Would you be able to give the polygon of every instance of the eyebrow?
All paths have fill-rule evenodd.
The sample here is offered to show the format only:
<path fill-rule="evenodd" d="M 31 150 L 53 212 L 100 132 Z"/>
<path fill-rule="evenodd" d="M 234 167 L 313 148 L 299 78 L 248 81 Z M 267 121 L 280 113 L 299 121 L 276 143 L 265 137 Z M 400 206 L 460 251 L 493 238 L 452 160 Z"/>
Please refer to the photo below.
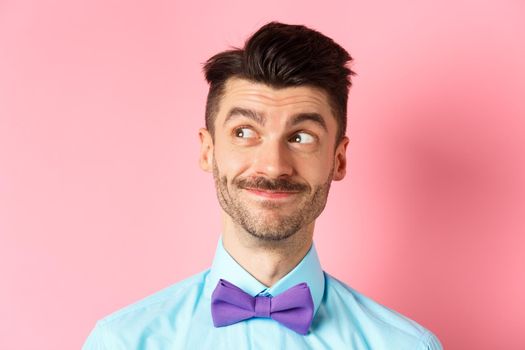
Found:
<path fill-rule="evenodd" d="M 252 120 L 261 125 L 265 124 L 266 120 L 265 116 L 258 112 L 253 110 L 240 107 L 233 107 L 228 113 L 225 119 L 224 124 L 225 124 L 231 120 L 237 118 L 235 117 L 243 116 Z"/>
<path fill-rule="evenodd" d="M 311 121 L 318 124 L 320 126 L 326 131 L 328 131 L 327 126 L 325 121 L 321 115 L 317 113 L 300 113 L 293 116 L 291 123 L 292 126 L 299 124 L 305 121 Z"/>
<path fill-rule="evenodd" d="M 242 116 L 250 119 L 261 125 L 265 126 L 266 118 L 262 113 L 249 109 L 240 107 L 233 107 L 227 114 L 225 119 L 224 124 L 238 117 Z M 311 121 L 317 124 L 322 127 L 326 131 L 328 131 L 326 123 L 323 117 L 318 113 L 300 113 L 293 115 L 290 124 L 294 126 L 303 122 L 307 121 Z"/>

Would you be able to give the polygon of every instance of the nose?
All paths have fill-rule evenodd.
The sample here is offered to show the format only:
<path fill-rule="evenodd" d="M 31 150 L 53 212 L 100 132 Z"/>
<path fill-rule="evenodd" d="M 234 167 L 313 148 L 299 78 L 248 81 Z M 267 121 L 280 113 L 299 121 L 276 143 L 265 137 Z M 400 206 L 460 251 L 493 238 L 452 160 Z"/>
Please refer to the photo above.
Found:
<path fill-rule="evenodd" d="M 252 163 L 256 174 L 261 176 L 265 176 L 269 178 L 278 178 L 293 175 L 293 161 L 286 144 L 284 144 L 281 140 L 266 140 L 259 146 Z"/>

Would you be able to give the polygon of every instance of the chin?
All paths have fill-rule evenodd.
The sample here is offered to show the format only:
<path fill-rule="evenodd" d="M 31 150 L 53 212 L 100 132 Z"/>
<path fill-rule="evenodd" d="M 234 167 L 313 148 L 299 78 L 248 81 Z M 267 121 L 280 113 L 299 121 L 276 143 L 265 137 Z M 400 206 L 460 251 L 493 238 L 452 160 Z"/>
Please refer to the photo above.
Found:
<path fill-rule="evenodd" d="M 287 239 L 295 235 L 300 229 L 296 227 L 270 227 L 267 225 L 263 227 L 254 227 L 252 226 L 244 227 L 245 231 L 249 233 L 252 236 L 264 241 L 282 241 Z"/>

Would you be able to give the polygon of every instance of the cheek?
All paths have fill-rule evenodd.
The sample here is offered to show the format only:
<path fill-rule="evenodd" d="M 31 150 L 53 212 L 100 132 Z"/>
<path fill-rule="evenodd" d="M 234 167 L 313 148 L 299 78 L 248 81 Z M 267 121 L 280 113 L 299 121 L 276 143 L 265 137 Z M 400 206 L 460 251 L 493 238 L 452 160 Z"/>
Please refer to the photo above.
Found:
<path fill-rule="evenodd" d="M 313 165 L 311 164 L 302 171 L 302 176 L 306 181 L 312 185 L 320 185 L 326 182 L 332 168 L 332 164 L 326 164 L 319 164 Z"/>
<path fill-rule="evenodd" d="M 311 154 L 301 159 L 297 159 L 297 172 L 311 184 L 314 185 L 324 184 L 331 172 L 334 165 L 334 158 L 332 154 L 326 151 L 322 151 L 314 155 Z"/>
<path fill-rule="evenodd" d="M 219 170 L 221 174 L 230 177 L 228 178 L 234 177 L 238 174 L 249 168 L 251 159 L 254 159 L 249 154 L 229 149 L 223 151 L 216 149 L 215 152 L 215 159 Z"/>

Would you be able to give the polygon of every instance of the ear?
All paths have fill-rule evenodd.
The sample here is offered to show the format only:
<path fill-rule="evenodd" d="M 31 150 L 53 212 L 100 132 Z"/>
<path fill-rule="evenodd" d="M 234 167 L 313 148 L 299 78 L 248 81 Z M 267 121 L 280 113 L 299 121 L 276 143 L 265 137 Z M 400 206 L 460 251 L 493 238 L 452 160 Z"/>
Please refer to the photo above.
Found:
<path fill-rule="evenodd" d="M 349 143 L 349 138 L 345 136 L 339 143 L 336 148 L 334 162 L 334 169 L 333 180 L 338 181 L 342 180 L 346 174 L 346 163 L 347 165 L 346 156 L 346 150 Z"/>
<path fill-rule="evenodd" d="M 207 128 L 199 128 L 199 136 L 201 144 L 201 148 L 199 160 L 199 164 L 202 169 L 207 172 L 213 172 L 213 140 L 211 135 Z"/>

